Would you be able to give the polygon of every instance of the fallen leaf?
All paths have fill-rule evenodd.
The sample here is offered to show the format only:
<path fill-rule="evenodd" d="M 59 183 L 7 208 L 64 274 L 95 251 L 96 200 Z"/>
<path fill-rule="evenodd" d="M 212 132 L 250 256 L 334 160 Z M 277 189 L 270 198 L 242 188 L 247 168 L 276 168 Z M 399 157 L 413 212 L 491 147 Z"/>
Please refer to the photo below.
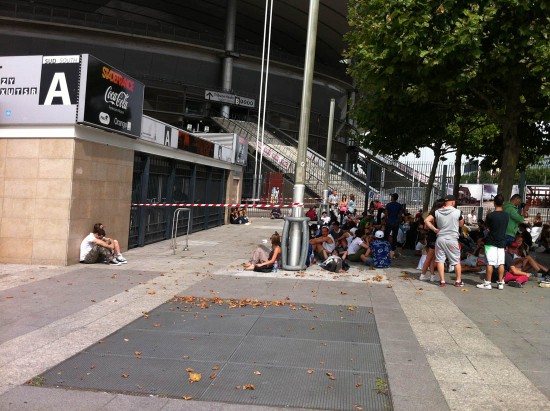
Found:
<path fill-rule="evenodd" d="M 212 366 L 212 370 L 219 370 L 220 366 L 221 365 L 217 364 L 213 367 Z"/>
<path fill-rule="evenodd" d="M 156 291 L 152 290 L 150 290 L 146 293 L 152 295 L 156 294 Z"/>
<path fill-rule="evenodd" d="M 9 295 L 9 296 L 4 297 L 7 299 L 15 298 L 14 297 L 14 296 Z"/>
<path fill-rule="evenodd" d="M 162 325 L 159 323 L 153 323 L 152 326 L 155 327 L 159 327 Z"/>
<path fill-rule="evenodd" d="M 358 383 L 354 386 L 357 388 L 361 387 L 363 385 L 359 383 Z"/>
<path fill-rule="evenodd" d="M 96 367 L 95 363 L 94 365 L 93 363 L 90 367 L 90 369 L 95 369 Z"/>
<path fill-rule="evenodd" d="M 190 400 L 193 398 L 190 396 L 183 396 L 182 398 L 185 400 Z"/>
<path fill-rule="evenodd" d="M 138 351 L 136 351 L 134 352 L 135 356 L 141 356 L 142 354 L 142 352 Z"/>
<path fill-rule="evenodd" d="M 193 372 L 195 371 L 191 368 L 186 368 L 186 372 Z"/>
<path fill-rule="evenodd" d="M 255 390 L 255 386 L 252 384 L 245 384 L 247 385 L 243 385 L 242 389 L 245 390 Z"/>
<path fill-rule="evenodd" d="M 209 378 L 213 380 L 214 379 L 218 376 L 215 374 L 211 374 Z"/>
<path fill-rule="evenodd" d="M 257 375 L 261 375 L 261 372 L 259 371 L 254 371 L 254 374 Z"/>
<path fill-rule="evenodd" d="M 308 375 L 309 374 L 311 374 L 315 373 L 315 371 L 310 369 L 311 370 L 307 370 Z"/>
<path fill-rule="evenodd" d="M 330 380 L 334 380 L 336 379 L 332 373 L 330 372 L 326 372 L 326 374 L 329 378 Z"/>
<path fill-rule="evenodd" d="M 128 378 L 129 376 L 129 374 L 122 374 L 121 376 L 124 378 Z"/>
<path fill-rule="evenodd" d="M 385 287 L 389 288 L 393 288 L 392 284 L 389 284 Z"/>
<path fill-rule="evenodd" d="M 346 309 L 349 311 L 355 311 L 355 308 L 352 306 L 350 306 Z"/>
<path fill-rule="evenodd" d="M 189 373 L 189 382 L 193 383 L 201 380 L 202 376 L 200 373 Z"/>
<path fill-rule="evenodd" d="M 348 292 L 341 291 L 340 294 L 342 295 L 346 295 L 347 293 Z"/>
<path fill-rule="evenodd" d="M 466 288 L 461 288 L 461 291 L 464 292 L 468 292 L 470 291 Z"/>

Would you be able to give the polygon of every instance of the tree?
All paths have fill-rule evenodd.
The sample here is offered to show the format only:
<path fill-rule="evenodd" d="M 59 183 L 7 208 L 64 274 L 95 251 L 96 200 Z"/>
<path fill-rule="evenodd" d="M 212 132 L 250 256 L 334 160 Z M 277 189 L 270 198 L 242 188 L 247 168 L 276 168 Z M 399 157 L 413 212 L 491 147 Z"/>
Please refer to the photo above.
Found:
<path fill-rule="evenodd" d="M 483 115 L 499 129 L 500 143 L 483 147 L 484 154 L 496 154 L 502 169 L 499 180 L 500 190 L 505 196 L 509 196 L 517 166 L 525 164 L 524 156 L 550 153 L 550 146 L 547 135 L 541 126 L 550 120 L 550 22 L 547 17 L 550 11 L 548 0 L 484 0 L 476 2 L 458 1 L 402 0 L 396 3 L 383 0 L 349 0 L 349 23 L 352 29 L 346 36 L 348 47 L 346 55 L 350 62 L 349 72 L 356 82 L 359 94 L 353 114 L 360 126 L 369 129 L 380 126 L 381 118 L 391 118 L 395 110 L 415 110 L 415 106 L 425 107 L 429 113 L 437 111 L 434 121 L 444 118 L 451 119 L 453 113 L 466 113 Z M 421 147 L 426 140 L 421 138 L 409 142 L 416 147 Z M 439 134 L 430 138 L 442 138 L 445 134 Z M 393 112 L 380 113 L 380 108 Z"/>

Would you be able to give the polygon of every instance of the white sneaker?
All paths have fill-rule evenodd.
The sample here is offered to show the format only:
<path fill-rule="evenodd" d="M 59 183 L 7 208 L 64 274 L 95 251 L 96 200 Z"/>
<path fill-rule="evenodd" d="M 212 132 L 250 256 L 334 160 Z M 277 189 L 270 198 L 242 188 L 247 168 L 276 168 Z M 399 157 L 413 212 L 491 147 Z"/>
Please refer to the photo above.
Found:
<path fill-rule="evenodd" d="M 482 289 L 491 290 L 492 288 L 492 287 L 491 283 L 485 282 L 484 283 L 475 285 L 477 288 Z"/>
<path fill-rule="evenodd" d="M 114 258 L 110 261 L 106 263 L 109 265 L 111 265 L 118 266 L 122 264 L 123 263 L 119 262 L 116 258 Z"/>
<path fill-rule="evenodd" d="M 420 281 L 428 281 L 428 276 L 424 274 L 421 274 L 419 278 Z"/>
<path fill-rule="evenodd" d="M 127 259 L 126 259 L 121 255 L 119 255 L 115 257 L 117 261 L 123 264 L 127 264 Z"/>
<path fill-rule="evenodd" d="M 434 282 L 436 282 L 436 277 L 435 275 L 431 275 L 430 278 L 430 280 L 429 281 L 433 283 Z"/>
<path fill-rule="evenodd" d="M 498 290 L 503 290 L 504 288 L 504 282 L 497 282 L 498 288 Z"/>

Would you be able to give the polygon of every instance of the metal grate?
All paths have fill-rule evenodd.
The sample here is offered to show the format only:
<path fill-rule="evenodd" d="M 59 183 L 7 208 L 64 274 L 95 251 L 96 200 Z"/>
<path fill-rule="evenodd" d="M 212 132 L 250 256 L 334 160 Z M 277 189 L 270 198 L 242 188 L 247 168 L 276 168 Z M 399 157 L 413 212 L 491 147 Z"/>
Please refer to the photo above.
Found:
<path fill-rule="evenodd" d="M 231 309 L 225 304 L 200 307 L 190 304 L 169 302 L 150 312 L 147 318 L 141 318 L 43 374 L 46 386 L 103 391 L 141 395 L 155 395 L 179 398 L 189 396 L 196 400 L 268 406 L 339 410 L 361 409 L 366 410 L 393 410 L 380 342 L 372 310 L 367 307 L 354 307 L 353 312 L 344 306 L 317 305 L 297 306 L 242 307 Z M 188 368 L 202 375 L 202 379 L 194 384 L 188 381 Z M 248 384 L 254 385 L 254 390 L 242 389 Z"/>

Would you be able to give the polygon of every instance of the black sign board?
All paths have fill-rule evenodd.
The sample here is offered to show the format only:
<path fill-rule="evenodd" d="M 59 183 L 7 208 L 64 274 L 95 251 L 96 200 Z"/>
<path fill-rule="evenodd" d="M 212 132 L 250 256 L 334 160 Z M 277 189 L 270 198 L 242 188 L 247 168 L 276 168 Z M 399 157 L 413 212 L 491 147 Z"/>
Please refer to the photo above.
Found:
<path fill-rule="evenodd" d="M 143 108 L 144 84 L 90 55 L 83 55 L 82 68 L 82 73 L 86 81 L 81 81 L 81 95 L 78 112 L 78 121 L 85 123 L 138 137 L 140 137 Z"/>

